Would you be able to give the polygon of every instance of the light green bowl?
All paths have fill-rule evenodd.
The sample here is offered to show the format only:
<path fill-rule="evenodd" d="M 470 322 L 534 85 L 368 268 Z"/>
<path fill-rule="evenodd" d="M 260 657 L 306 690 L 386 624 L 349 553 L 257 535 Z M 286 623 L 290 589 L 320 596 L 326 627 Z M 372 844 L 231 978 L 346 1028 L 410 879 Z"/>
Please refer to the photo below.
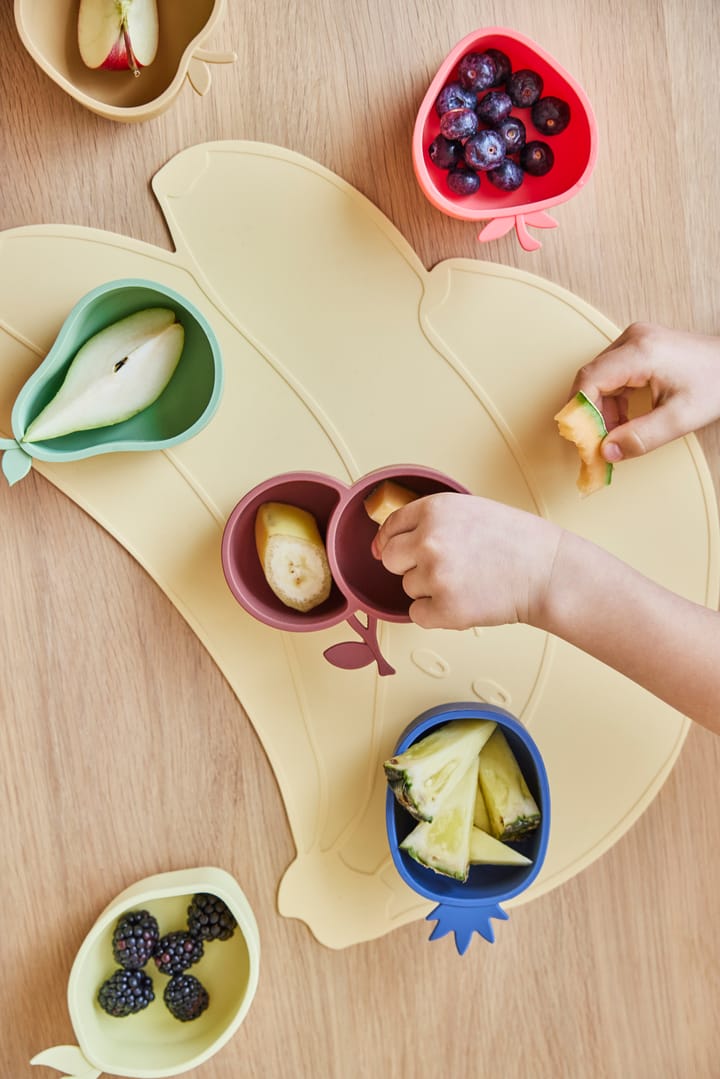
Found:
<path fill-rule="evenodd" d="M 192 303 L 164 285 L 140 279 L 124 279 L 103 284 L 81 298 L 68 315 L 49 353 L 22 388 L 14 404 L 11 417 L 13 440 L 0 440 L 0 448 L 5 450 L 1 467 L 11 485 L 28 473 L 33 458 L 53 462 L 69 461 L 109 452 L 148 451 L 168 448 L 194 436 L 209 422 L 218 407 L 222 391 L 223 371 L 219 345 L 209 322 Z M 135 312 L 154 305 L 171 309 L 185 330 L 185 342 L 181 359 L 167 387 L 153 404 L 129 419 L 115 425 L 71 433 L 56 439 L 20 444 L 29 425 L 58 390 L 73 359 L 81 346 L 98 331 Z"/>
<path fill-rule="evenodd" d="M 165 873 L 141 880 L 121 893 L 101 914 L 80 947 L 72 967 L 68 985 L 68 1007 L 78 1046 L 56 1046 L 35 1056 L 30 1063 L 57 1068 L 67 1076 L 90 1079 L 103 1074 L 151 1079 L 176 1075 L 201 1065 L 229 1041 L 245 1018 L 258 985 L 260 946 L 257 924 L 246 898 L 232 875 L 213 866 Z M 214 894 L 224 901 L 235 917 L 238 924 L 230 940 L 206 942 L 204 957 L 189 970 L 208 989 L 210 1004 L 198 1019 L 183 1023 L 173 1017 L 163 1002 L 163 991 L 170 978 L 159 973 L 152 962 L 146 968 L 153 981 L 155 999 L 144 1011 L 120 1019 L 106 1014 L 97 1003 L 98 989 L 117 967 L 112 954 L 112 933 L 119 917 L 132 910 L 147 909 L 157 918 L 161 935 L 186 928 L 187 908 L 193 895 L 200 892 Z"/>

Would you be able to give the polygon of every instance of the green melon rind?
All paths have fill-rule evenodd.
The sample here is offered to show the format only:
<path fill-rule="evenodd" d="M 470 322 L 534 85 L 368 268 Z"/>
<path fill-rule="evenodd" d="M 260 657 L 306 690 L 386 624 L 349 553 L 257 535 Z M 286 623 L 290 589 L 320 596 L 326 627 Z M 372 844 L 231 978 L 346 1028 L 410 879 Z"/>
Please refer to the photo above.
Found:
<path fill-rule="evenodd" d="M 577 485 L 583 494 L 589 494 L 611 484 L 613 467 L 612 463 L 605 461 L 600 454 L 600 445 L 608 432 L 602 412 L 598 408 L 583 391 L 578 391 L 575 396 L 555 417 L 561 436 L 573 442 L 577 447 L 581 462 Z M 592 434 L 594 444 L 590 453 L 577 437 L 591 432 L 581 432 L 577 423 L 579 416 L 592 422 L 594 430 Z"/>

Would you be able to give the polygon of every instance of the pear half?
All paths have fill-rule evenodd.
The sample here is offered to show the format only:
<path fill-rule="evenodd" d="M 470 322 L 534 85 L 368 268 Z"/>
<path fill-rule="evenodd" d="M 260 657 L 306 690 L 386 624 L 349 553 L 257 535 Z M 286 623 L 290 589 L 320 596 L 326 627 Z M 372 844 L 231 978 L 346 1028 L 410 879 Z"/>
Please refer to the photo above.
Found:
<path fill-rule="evenodd" d="M 57 438 L 72 432 L 114 425 L 130 418 L 151 405 L 165 389 L 179 362 L 184 347 L 184 330 L 172 311 L 164 308 L 148 308 L 121 319 L 95 334 L 77 352 L 57 393 L 26 429 L 22 442 L 36 442 Z"/>

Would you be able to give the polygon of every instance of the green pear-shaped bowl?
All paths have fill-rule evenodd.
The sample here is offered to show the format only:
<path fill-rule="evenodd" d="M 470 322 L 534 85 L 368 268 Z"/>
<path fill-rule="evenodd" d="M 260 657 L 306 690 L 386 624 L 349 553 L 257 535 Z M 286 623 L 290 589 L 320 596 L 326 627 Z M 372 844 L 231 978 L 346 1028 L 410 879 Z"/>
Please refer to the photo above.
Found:
<path fill-rule="evenodd" d="M 142 279 L 124 279 L 103 284 L 81 298 L 68 315 L 49 353 L 22 388 L 13 406 L 11 420 L 14 442 L 4 441 L 3 471 L 11 483 L 26 473 L 33 458 L 51 462 L 65 462 L 104 453 L 166 449 L 194 436 L 210 421 L 218 406 L 222 392 L 223 372 L 220 347 L 209 322 L 192 303 L 167 286 Z M 129 315 L 148 307 L 167 307 L 184 327 L 185 338 L 182 356 L 168 385 L 153 404 L 130 418 L 114 425 L 79 431 L 46 441 L 22 442 L 28 426 L 58 390 L 74 357 L 82 345 L 100 330 Z"/>
<path fill-rule="evenodd" d="M 259 974 L 260 944 L 256 919 L 236 880 L 224 870 L 212 866 L 161 873 L 137 882 L 118 895 L 99 916 L 78 951 L 68 981 L 68 1008 L 78 1045 L 55 1046 L 36 1055 L 30 1063 L 54 1068 L 81 1079 L 92 1079 L 102 1074 L 153 1079 L 176 1075 L 200 1066 L 228 1042 L 245 1018 L 255 995 Z M 184 1022 L 175 1019 L 163 1002 L 163 991 L 170 978 L 158 972 L 152 959 L 144 970 L 152 977 L 155 999 L 141 1012 L 120 1018 L 107 1015 L 96 1002 L 99 988 L 117 967 L 112 952 L 112 934 L 119 918 L 130 911 L 147 910 L 156 917 L 161 935 L 186 928 L 187 907 L 196 893 L 209 893 L 223 900 L 238 923 L 230 939 L 206 942 L 203 957 L 187 971 L 199 979 L 210 995 L 208 1007 L 197 1019 Z"/>

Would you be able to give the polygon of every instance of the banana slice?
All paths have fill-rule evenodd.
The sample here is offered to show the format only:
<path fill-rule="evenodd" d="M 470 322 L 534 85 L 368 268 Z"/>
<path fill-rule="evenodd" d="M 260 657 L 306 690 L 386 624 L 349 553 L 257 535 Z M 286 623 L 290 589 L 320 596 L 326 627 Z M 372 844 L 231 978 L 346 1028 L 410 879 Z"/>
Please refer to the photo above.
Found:
<path fill-rule="evenodd" d="M 325 601 L 330 594 L 332 580 L 324 544 L 314 516 L 305 510 L 281 502 L 269 502 L 261 505 L 256 513 L 255 528 L 256 547 L 265 576 L 272 591 L 283 604 L 301 612 L 307 612 Z"/>

